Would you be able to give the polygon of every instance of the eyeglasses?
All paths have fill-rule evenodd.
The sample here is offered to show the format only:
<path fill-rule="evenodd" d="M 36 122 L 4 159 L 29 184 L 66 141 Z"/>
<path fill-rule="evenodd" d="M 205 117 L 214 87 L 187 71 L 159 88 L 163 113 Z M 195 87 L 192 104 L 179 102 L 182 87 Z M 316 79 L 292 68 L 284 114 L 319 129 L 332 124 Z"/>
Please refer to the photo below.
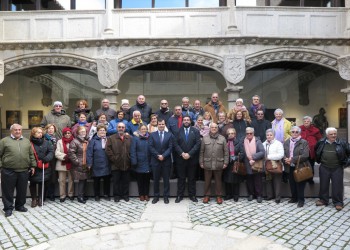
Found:
<path fill-rule="evenodd" d="M 118 126 L 118 128 L 126 128 L 123 126 Z"/>
<path fill-rule="evenodd" d="M 219 98 L 214 96 L 213 96 L 212 98 Z"/>
<path fill-rule="evenodd" d="M 299 133 L 299 131 L 291 131 L 291 133 Z"/>
<path fill-rule="evenodd" d="M 246 135 L 253 135 L 253 133 L 246 133 Z"/>
<path fill-rule="evenodd" d="M 167 103 L 161 103 L 161 105 L 167 105 Z"/>

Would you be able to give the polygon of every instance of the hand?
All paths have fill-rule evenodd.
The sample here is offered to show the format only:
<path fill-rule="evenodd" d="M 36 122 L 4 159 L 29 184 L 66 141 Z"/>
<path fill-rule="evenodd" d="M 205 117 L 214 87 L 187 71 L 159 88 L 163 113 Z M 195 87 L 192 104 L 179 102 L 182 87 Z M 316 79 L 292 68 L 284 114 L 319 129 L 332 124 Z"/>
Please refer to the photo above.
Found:
<path fill-rule="evenodd" d="M 249 163 L 251 166 L 256 162 L 254 160 L 250 160 Z"/>
<path fill-rule="evenodd" d="M 204 164 L 200 164 L 200 167 L 203 168 L 204 168 Z"/>
<path fill-rule="evenodd" d="M 92 124 L 92 126 L 96 126 L 97 124 L 95 120 Z"/>
<path fill-rule="evenodd" d="M 227 166 L 225 163 L 223 166 L 223 168 L 224 170 Z"/>
<path fill-rule="evenodd" d="M 31 175 L 32 177 L 35 173 L 35 168 L 31 168 Z"/>
<path fill-rule="evenodd" d="M 161 155 L 158 155 L 158 160 L 163 161 L 164 159 L 165 158 Z"/>

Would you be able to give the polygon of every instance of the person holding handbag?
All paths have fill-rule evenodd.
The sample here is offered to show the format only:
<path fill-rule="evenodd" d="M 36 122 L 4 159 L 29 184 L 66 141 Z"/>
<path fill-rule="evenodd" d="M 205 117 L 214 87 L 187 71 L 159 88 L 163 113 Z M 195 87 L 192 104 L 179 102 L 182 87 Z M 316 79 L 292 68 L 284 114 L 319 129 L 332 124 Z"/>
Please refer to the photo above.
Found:
<path fill-rule="evenodd" d="M 291 192 L 292 196 L 288 203 L 298 203 L 296 207 L 303 207 L 305 202 L 304 196 L 304 192 L 306 181 L 296 182 L 293 174 L 296 168 L 304 164 L 305 163 L 309 165 L 308 158 L 309 160 L 309 148 L 307 140 L 302 139 L 300 134 L 301 130 L 299 126 L 293 126 L 291 129 L 291 138 L 287 139 L 284 144 L 284 156 L 285 170 L 289 175 L 289 180 Z"/>
<path fill-rule="evenodd" d="M 258 204 L 262 202 L 262 181 L 263 161 L 265 154 L 265 150 L 263 145 L 259 138 L 254 136 L 254 128 L 250 127 L 246 127 L 246 135 L 243 141 L 244 157 L 244 162 L 246 167 L 247 175 L 247 183 L 248 197 L 248 201 L 252 201 L 254 196 L 256 196 Z"/>
<path fill-rule="evenodd" d="M 52 159 L 53 159 L 54 155 L 54 150 L 52 144 L 43 137 L 43 129 L 39 127 L 34 127 L 31 131 L 30 140 L 32 148 L 37 164 L 34 174 L 29 177 L 30 183 L 29 187 L 32 200 L 31 207 L 42 206 L 47 188 L 48 181 L 49 181 L 51 176 L 52 170 L 49 164 Z"/>
<path fill-rule="evenodd" d="M 284 156 L 284 151 L 283 144 L 279 141 L 275 139 L 275 134 L 273 129 L 266 129 L 266 140 L 263 144 L 266 153 L 265 160 L 266 184 L 267 200 L 272 200 L 275 196 L 275 201 L 278 205 L 281 200 L 281 193 L 282 171 L 282 161 L 281 161 Z M 273 166 L 271 171 L 268 167 L 270 163 L 272 167 Z"/>
<path fill-rule="evenodd" d="M 227 145 L 229 152 L 229 163 L 228 167 L 224 169 L 223 178 L 225 184 L 225 188 L 226 194 L 224 200 L 229 200 L 233 198 L 234 201 L 237 202 L 239 198 L 239 190 L 240 184 L 243 180 L 242 176 L 238 174 L 233 172 L 233 168 L 234 162 L 243 160 L 242 143 L 236 137 L 236 130 L 233 128 L 229 128 L 226 133 L 227 133 Z"/>

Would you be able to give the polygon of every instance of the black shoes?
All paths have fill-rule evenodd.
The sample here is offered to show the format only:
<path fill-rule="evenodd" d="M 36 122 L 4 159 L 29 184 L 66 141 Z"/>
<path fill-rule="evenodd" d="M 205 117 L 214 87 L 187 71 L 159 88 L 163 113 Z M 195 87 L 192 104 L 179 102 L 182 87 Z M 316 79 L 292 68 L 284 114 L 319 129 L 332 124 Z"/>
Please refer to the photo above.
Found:
<path fill-rule="evenodd" d="M 280 199 L 276 199 L 275 202 L 277 204 L 278 204 L 282 201 Z"/>
<path fill-rule="evenodd" d="M 293 199 L 291 199 L 287 202 L 290 203 L 297 203 L 297 200 Z"/>
<path fill-rule="evenodd" d="M 60 202 L 62 203 L 65 202 L 66 198 L 60 198 Z"/>
<path fill-rule="evenodd" d="M 168 197 L 164 197 L 164 203 L 167 204 L 169 203 L 169 201 Z"/>
<path fill-rule="evenodd" d="M 86 203 L 86 200 L 84 198 L 78 197 L 78 202 L 84 204 Z"/>
<path fill-rule="evenodd" d="M 238 196 L 234 196 L 236 197 L 233 197 L 233 200 L 236 202 L 238 202 L 239 197 Z"/>
<path fill-rule="evenodd" d="M 234 197 L 231 195 L 226 195 L 224 198 L 225 201 L 232 199 Z"/>
<path fill-rule="evenodd" d="M 262 203 L 262 197 L 260 195 L 258 198 L 257 196 L 257 201 L 258 203 Z"/>
<path fill-rule="evenodd" d="M 298 202 L 298 203 L 297 207 L 300 208 L 304 206 L 304 202 Z"/>
<path fill-rule="evenodd" d="M 183 197 L 181 196 L 177 196 L 176 200 L 175 198 L 175 203 L 180 203 L 181 200 L 183 200 Z M 165 198 L 164 197 L 164 199 L 165 199 Z"/>
<path fill-rule="evenodd" d="M 21 212 L 27 212 L 28 210 L 28 209 L 24 207 L 19 207 L 21 208 L 15 208 L 16 211 Z M 12 214 L 12 211 L 11 212 Z"/>
<path fill-rule="evenodd" d="M 123 199 L 126 203 L 127 202 L 129 201 L 129 197 L 123 197 Z"/>
<path fill-rule="evenodd" d="M 100 197 L 99 196 L 95 196 L 95 201 L 100 201 Z"/>
<path fill-rule="evenodd" d="M 119 202 L 120 201 L 120 197 L 114 197 L 114 202 Z"/>
<path fill-rule="evenodd" d="M 152 204 L 156 204 L 159 200 L 159 197 L 154 197 L 152 201 Z"/>
<path fill-rule="evenodd" d="M 198 200 L 195 196 L 191 196 L 190 199 L 192 202 L 198 202 Z"/>
<path fill-rule="evenodd" d="M 73 201 L 74 201 L 74 196 L 69 197 L 70 200 Z"/>
<path fill-rule="evenodd" d="M 252 201 L 253 199 L 253 195 L 249 195 L 248 197 L 248 201 Z"/>
<path fill-rule="evenodd" d="M 5 213 L 5 217 L 8 217 L 12 215 L 12 210 L 6 210 Z"/>
<path fill-rule="evenodd" d="M 103 195 L 103 197 L 106 201 L 110 201 L 111 199 L 109 195 Z"/>

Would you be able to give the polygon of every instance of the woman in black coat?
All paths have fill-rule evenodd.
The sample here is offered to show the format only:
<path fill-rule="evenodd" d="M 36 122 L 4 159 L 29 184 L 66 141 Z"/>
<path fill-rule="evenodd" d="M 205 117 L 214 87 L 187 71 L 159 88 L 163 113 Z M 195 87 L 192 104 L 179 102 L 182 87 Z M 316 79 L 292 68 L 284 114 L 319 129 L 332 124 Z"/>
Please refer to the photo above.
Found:
<path fill-rule="evenodd" d="M 45 190 L 50 179 L 52 171 L 52 166 L 48 163 L 53 159 L 54 155 L 54 150 L 51 142 L 47 141 L 43 136 L 43 129 L 39 127 L 34 127 L 31 132 L 30 140 L 31 142 L 33 151 L 35 155 L 36 161 L 40 160 L 43 162 L 35 168 L 35 171 L 29 179 L 30 181 L 30 186 L 29 186 L 32 199 L 31 207 L 36 207 L 37 205 L 41 206 L 43 205 L 42 192 L 44 187 L 44 191 Z M 47 162 L 48 168 L 44 169 L 42 165 Z M 44 186 L 42 185 L 44 181 Z"/>
<path fill-rule="evenodd" d="M 107 127 L 103 124 L 99 124 L 97 127 L 97 132 L 90 141 L 88 145 L 87 154 L 87 165 L 92 171 L 92 176 L 94 180 L 94 190 L 95 200 L 98 201 L 100 200 L 100 182 L 102 178 L 103 180 L 104 188 L 103 192 L 103 196 L 106 200 L 110 200 L 110 179 L 111 169 L 108 158 L 105 152 L 105 147 L 107 139 L 106 136 L 107 131 Z"/>

